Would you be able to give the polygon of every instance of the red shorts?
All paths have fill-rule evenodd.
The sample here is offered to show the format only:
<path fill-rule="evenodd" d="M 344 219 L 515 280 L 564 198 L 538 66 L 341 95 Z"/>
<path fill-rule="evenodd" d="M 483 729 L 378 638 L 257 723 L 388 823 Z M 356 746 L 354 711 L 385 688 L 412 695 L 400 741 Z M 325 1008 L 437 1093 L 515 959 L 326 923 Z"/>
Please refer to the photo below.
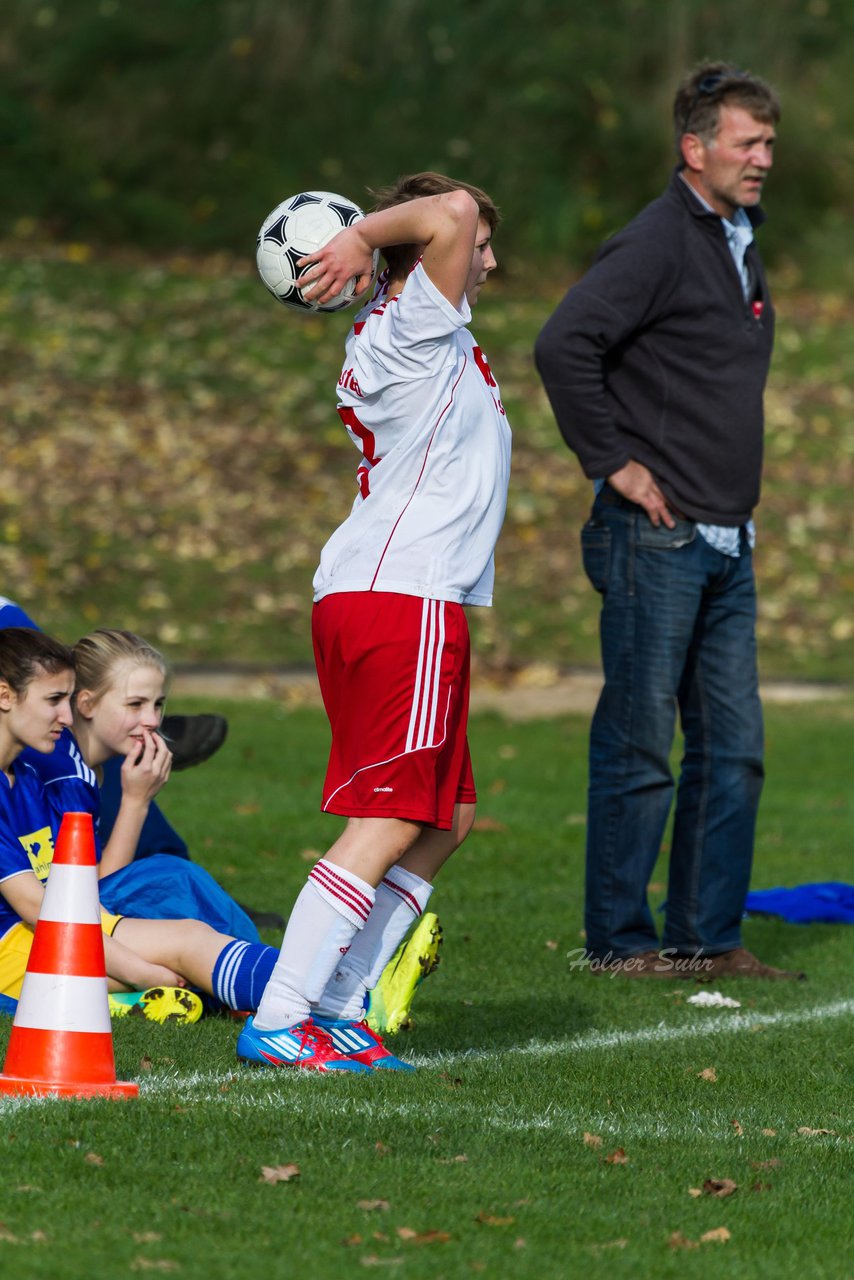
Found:
<path fill-rule="evenodd" d="M 469 698 L 469 635 L 464 609 L 458 604 L 393 593 L 362 592 L 327 594 L 313 608 L 312 630 L 318 679 L 332 731 L 332 743 L 321 809 L 344 816 L 399 818 L 450 830 L 456 803 L 475 803 L 476 795 L 466 734 Z"/>

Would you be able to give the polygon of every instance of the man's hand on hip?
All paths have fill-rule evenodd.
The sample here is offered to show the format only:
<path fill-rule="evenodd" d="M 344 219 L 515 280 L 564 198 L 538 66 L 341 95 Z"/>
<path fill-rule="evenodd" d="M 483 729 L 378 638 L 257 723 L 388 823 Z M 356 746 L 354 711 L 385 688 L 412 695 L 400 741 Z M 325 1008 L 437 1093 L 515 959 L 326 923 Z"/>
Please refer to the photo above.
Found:
<path fill-rule="evenodd" d="M 664 496 L 648 468 L 635 461 L 631 461 L 607 478 L 608 482 L 622 497 L 643 507 L 653 525 L 657 528 L 663 522 L 667 528 L 675 528 L 675 521 Z"/>

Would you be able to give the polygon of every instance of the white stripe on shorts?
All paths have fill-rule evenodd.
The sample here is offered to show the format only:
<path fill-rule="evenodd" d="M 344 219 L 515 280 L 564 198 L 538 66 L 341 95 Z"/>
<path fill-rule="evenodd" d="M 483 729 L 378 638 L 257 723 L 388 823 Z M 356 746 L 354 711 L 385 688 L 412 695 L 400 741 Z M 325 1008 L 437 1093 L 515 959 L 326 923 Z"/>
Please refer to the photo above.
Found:
<path fill-rule="evenodd" d="M 407 752 L 434 745 L 435 729 L 441 677 L 441 668 L 445 638 L 444 603 L 437 600 L 423 599 L 422 604 L 421 632 L 411 713 L 405 748 Z"/>

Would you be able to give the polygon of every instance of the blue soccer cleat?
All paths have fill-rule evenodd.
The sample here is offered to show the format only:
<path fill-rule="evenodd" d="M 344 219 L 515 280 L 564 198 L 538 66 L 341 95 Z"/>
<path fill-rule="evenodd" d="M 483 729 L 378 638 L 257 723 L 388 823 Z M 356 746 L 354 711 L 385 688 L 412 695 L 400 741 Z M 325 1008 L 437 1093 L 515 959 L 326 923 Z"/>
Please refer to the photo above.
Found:
<path fill-rule="evenodd" d="M 253 1018 L 249 1016 L 237 1041 L 237 1056 L 240 1061 L 253 1065 L 283 1068 L 295 1068 L 320 1072 L 345 1071 L 364 1073 L 370 1070 L 368 1066 L 338 1053 L 328 1033 L 308 1018 L 287 1029 L 265 1031 L 255 1028 Z"/>
<path fill-rule="evenodd" d="M 373 1069 L 383 1069 L 410 1072 L 417 1068 L 397 1057 L 386 1048 L 379 1034 L 372 1030 L 365 1021 L 353 1021 L 328 1018 L 315 1014 L 313 1020 L 329 1037 L 337 1054 L 352 1061 Z"/>

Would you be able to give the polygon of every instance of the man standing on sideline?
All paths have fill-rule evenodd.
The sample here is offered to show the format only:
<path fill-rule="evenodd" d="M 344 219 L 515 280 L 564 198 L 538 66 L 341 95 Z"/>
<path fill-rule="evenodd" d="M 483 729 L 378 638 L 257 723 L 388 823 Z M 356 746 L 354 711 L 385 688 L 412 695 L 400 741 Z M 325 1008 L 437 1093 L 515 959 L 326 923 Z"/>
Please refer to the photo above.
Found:
<path fill-rule="evenodd" d="M 675 959 L 702 954 L 704 976 L 801 977 L 763 964 L 742 946 L 740 926 L 751 870 L 756 816 L 763 779 L 763 732 L 756 659 L 752 510 L 759 499 L 763 436 L 763 392 L 772 350 L 774 314 L 753 233 L 765 218 L 758 204 L 771 163 L 780 103 L 771 86 L 725 62 L 696 66 L 677 91 L 673 108 L 678 166 L 665 192 L 603 246 L 590 270 L 567 294 L 538 337 L 535 357 L 561 432 L 597 488 L 592 513 L 581 534 L 585 570 L 602 597 L 601 644 L 605 683 L 591 726 L 585 918 L 588 953 L 603 968 L 637 977 L 691 976 Z M 678 705 L 685 745 L 677 793 L 662 952 L 646 894 L 674 794 L 669 759 Z"/>

